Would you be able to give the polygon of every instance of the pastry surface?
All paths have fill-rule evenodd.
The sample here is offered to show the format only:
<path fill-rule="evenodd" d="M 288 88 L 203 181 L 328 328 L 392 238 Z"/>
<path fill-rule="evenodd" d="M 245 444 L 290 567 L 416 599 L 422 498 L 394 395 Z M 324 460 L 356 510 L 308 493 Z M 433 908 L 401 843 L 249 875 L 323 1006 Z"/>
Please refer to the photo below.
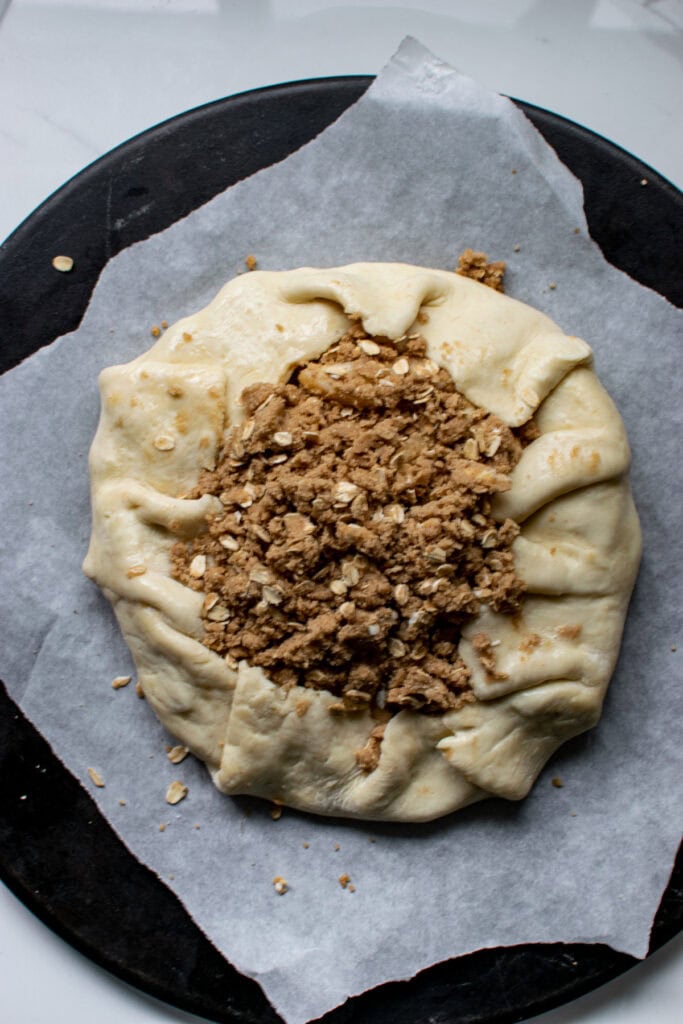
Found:
<path fill-rule="evenodd" d="M 342 268 L 245 274 L 226 285 L 206 309 L 171 326 L 147 354 L 101 373 L 102 414 L 91 454 L 93 533 L 84 568 L 109 596 L 133 655 L 143 691 L 167 729 L 206 763 L 217 787 L 225 793 L 257 795 L 321 814 L 388 820 L 426 821 L 492 794 L 518 800 L 528 792 L 542 766 L 561 743 L 595 724 L 615 662 L 640 553 L 640 531 L 628 484 L 629 448 L 619 415 L 593 372 L 590 348 L 537 311 L 469 279 L 446 272 L 393 264 L 359 264 Z M 456 657 L 466 670 L 468 699 L 441 711 L 406 705 L 382 716 L 380 743 L 370 742 L 386 698 L 340 710 L 339 694 L 306 684 L 305 671 L 281 686 L 245 657 L 224 656 L 206 645 L 207 593 L 174 579 L 173 551 L 180 544 L 190 547 L 226 509 L 215 493 L 192 497 L 202 476 L 216 471 L 226 439 L 247 420 L 239 396 L 253 385 L 282 385 L 301 364 L 320 359 L 358 324 L 366 338 L 401 346 L 406 338 L 419 336 L 427 360 L 451 379 L 466 402 L 497 419 L 506 431 L 518 431 L 533 418 L 537 435 L 522 446 L 505 488 L 490 498 L 491 520 L 520 527 L 509 548 L 525 592 L 515 614 L 482 601 L 460 625 Z M 369 743 L 375 757 L 359 758 Z"/>

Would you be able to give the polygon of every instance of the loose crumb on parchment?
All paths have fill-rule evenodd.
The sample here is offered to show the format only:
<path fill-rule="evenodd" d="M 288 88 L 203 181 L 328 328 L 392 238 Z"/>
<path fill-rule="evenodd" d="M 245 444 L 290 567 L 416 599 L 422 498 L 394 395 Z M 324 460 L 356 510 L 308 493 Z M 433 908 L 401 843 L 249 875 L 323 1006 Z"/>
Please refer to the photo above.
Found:
<path fill-rule="evenodd" d="M 179 780 L 174 780 L 168 787 L 165 798 L 167 803 L 174 805 L 178 803 L 187 797 L 189 790 L 187 786 Z"/>
<path fill-rule="evenodd" d="M 87 768 L 87 773 L 94 785 L 99 788 L 105 788 L 105 783 L 103 778 L 97 770 L 91 767 Z"/>

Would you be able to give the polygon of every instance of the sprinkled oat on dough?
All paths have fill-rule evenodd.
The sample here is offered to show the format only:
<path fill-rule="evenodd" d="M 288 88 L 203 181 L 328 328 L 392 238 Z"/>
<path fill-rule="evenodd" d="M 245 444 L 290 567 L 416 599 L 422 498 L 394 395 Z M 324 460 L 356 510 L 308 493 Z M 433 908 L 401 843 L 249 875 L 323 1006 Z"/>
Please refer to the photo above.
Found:
<path fill-rule="evenodd" d="M 173 575 L 185 585 L 204 592 L 205 645 L 236 664 L 241 658 L 259 667 L 277 684 L 329 690 L 340 698 L 330 709 L 340 713 L 371 707 L 381 723 L 356 758 L 368 772 L 377 765 L 384 721 L 404 707 L 436 714 L 472 701 L 468 669 L 457 654 L 461 627 L 485 604 L 497 612 L 512 613 L 519 609 L 524 586 L 515 573 L 511 546 L 519 531 L 512 519 L 499 523 L 490 515 L 492 496 L 510 488 L 510 475 L 534 426 L 515 431 L 459 394 L 450 375 L 426 356 L 426 343 L 416 334 L 396 342 L 370 336 L 355 322 L 347 335 L 318 358 L 299 367 L 286 385 L 254 384 L 241 395 L 246 420 L 231 431 L 216 471 L 204 473 L 190 498 L 209 492 L 219 497 L 224 511 L 209 517 L 208 531 L 191 541 L 176 543 L 172 550 Z"/>

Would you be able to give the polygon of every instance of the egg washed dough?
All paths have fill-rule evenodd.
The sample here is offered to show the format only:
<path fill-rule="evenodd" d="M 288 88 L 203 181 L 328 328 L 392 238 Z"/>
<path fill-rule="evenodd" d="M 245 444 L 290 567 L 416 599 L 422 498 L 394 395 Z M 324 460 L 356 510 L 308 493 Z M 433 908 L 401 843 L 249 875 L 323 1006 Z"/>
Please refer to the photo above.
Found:
<path fill-rule="evenodd" d="M 401 821 L 430 820 L 491 795 L 520 800 L 559 744 L 596 724 L 615 663 L 640 556 L 640 529 L 628 484 L 629 448 L 621 418 L 593 371 L 591 350 L 583 340 L 566 335 L 543 313 L 462 276 L 399 264 L 358 264 L 341 268 L 247 273 L 228 283 L 205 309 L 171 326 L 149 351 L 129 364 L 108 368 L 100 375 L 101 417 L 90 455 L 93 530 L 84 570 L 109 597 L 133 657 L 145 696 L 164 725 L 204 763 L 222 793 L 256 795 L 318 814 Z M 367 334 L 395 339 L 416 330 L 426 339 L 429 357 L 449 372 L 464 396 L 515 428 L 534 416 L 541 435 L 526 447 L 512 474 L 512 488 L 494 499 L 495 519 L 514 518 L 522 528 L 513 546 L 516 568 L 527 587 L 521 613 L 513 618 L 485 608 L 463 627 L 459 653 L 469 668 L 476 701 L 438 716 L 403 709 L 388 722 L 376 770 L 362 771 L 354 757 L 376 724 L 369 712 L 333 713 L 328 708 L 338 700 L 328 691 L 277 687 L 260 669 L 242 661 L 236 671 L 203 645 L 202 596 L 171 578 L 169 550 L 174 542 L 194 536 L 220 504 L 216 498 L 185 499 L 203 468 L 214 469 L 225 432 L 243 418 L 238 396 L 251 383 L 285 381 L 295 365 L 319 355 L 349 330 L 349 315 L 360 316 Z M 471 642 L 477 633 L 486 633 L 495 646 L 498 679 L 486 675 Z M 303 696 L 310 705 L 305 716 L 295 712 Z M 421 309 L 429 314 L 426 324 L 416 322 Z"/>

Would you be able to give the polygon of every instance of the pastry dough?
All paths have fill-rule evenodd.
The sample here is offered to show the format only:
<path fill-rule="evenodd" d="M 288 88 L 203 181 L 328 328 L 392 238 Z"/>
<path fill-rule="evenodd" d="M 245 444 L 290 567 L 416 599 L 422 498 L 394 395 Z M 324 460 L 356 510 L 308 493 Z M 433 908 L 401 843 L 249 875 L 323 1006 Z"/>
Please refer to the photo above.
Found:
<path fill-rule="evenodd" d="M 542 313 L 462 276 L 399 264 L 360 264 L 336 269 L 244 274 L 226 285 L 208 307 L 170 327 L 148 352 L 128 364 L 101 373 L 102 415 L 91 453 L 93 531 L 84 569 L 109 597 L 134 658 L 144 694 L 167 729 L 204 762 L 223 793 L 257 795 L 320 814 L 403 821 L 429 820 L 492 794 L 516 800 L 526 795 L 543 765 L 562 742 L 596 724 L 617 654 L 640 555 L 640 530 L 628 483 L 629 448 L 620 416 L 592 370 L 591 348 L 582 340 L 567 335 Z M 235 671 L 203 645 L 202 596 L 171 578 L 169 551 L 175 541 L 195 535 L 218 499 L 184 499 L 204 468 L 213 468 L 227 428 L 242 418 L 238 397 L 250 383 L 283 381 L 298 363 L 318 356 L 346 332 L 351 314 L 360 317 L 368 334 L 395 339 L 417 329 L 426 340 L 430 358 L 450 372 L 463 396 L 516 427 L 534 415 L 541 435 L 526 448 L 512 475 L 512 489 L 495 497 L 494 517 L 515 519 L 522 527 L 513 547 L 517 571 L 528 587 L 521 615 L 510 617 L 485 608 L 463 628 L 459 651 L 471 671 L 476 702 L 439 716 L 402 710 L 388 722 L 376 770 L 364 772 L 354 757 L 375 724 L 369 712 L 331 713 L 332 693 L 295 687 L 286 692 L 245 661 Z M 486 675 L 472 639 L 483 632 L 496 646 L 497 677 Z M 429 322 L 415 323 L 425 307 Z"/>

